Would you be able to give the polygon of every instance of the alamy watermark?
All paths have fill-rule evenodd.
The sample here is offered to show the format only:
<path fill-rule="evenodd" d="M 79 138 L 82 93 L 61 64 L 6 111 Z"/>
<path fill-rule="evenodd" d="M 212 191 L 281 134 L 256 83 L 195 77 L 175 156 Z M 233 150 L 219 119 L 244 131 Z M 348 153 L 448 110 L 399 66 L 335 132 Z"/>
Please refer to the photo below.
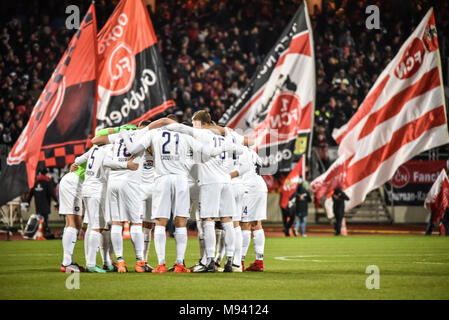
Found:
<path fill-rule="evenodd" d="M 76 5 L 70 5 L 66 7 L 65 13 L 70 15 L 66 18 L 65 25 L 68 30 L 79 29 L 80 25 L 80 10 L 78 6 Z"/>
<path fill-rule="evenodd" d="M 370 30 L 373 29 L 380 29 L 380 13 L 379 9 L 380 8 L 375 5 L 371 5 L 367 7 L 366 6 L 365 13 L 370 15 L 365 19 L 365 22 L 366 28 Z"/>
<path fill-rule="evenodd" d="M 66 280 L 65 285 L 68 290 L 79 289 L 80 289 L 80 273 L 78 272 L 73 272 Z"/>
<path fill-rule="evenodd" d="M 373 289 L 380 289 L 380 271 L 378 266 L 376 265 L 368 265 L 365 271 L 366 274 L 370 274 L 367 278 L 365 282 L 366 288 L 370 290 Z"/>

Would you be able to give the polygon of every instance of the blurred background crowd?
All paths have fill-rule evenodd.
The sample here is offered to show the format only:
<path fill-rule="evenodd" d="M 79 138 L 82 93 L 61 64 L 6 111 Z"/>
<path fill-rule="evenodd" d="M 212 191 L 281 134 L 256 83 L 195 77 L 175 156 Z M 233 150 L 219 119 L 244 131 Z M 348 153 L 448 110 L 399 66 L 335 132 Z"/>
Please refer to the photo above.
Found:
<path fill-rule="evenodd" d="M 285 0 L 278 1 L 260 0 L 168 0 L 156 2 L 155 10 L 148 8 L 159 42 L 159 47 L 165 63 L 176 107 L 167 111 L 176 113 L 182 121 L 189 119 L 196 110 L 204 108 L 209 110 L 214 120 L 218 121 L 229 106 L 233 104 L 283 30 L 298 8 L 301 1 Z M 313 6 L 310 13 L 314 37 L 317 79 L 317 101 L 315 115 L 314 144 L 322 161 L 328 165 L 327 147 L 336 145 L 331 136 L 332 130 L 347 122 L 355 112 L 378 76 L 432 5 L 435 10 L 445 81 L 447 77 L 449 22 L 449 2 L 416 0 L 402 1 L 322 0 L 321 7 Z M 17 0 L 0 2 L 0 156 L 4 159 L 26 124 L 33 107 L 74 33 L 65 27 L 67 5 L 76 4 L 81 8 L 81 16 L 85 13 L 91 1 L 29 0 Z M 96 4 L 98 29 L 102 27 L 118 1 L 98 0 Z M 380 30 L 368 30 L 365 25 L 366 17 L 365 8 L 373 3 L 380 8 Z"/>

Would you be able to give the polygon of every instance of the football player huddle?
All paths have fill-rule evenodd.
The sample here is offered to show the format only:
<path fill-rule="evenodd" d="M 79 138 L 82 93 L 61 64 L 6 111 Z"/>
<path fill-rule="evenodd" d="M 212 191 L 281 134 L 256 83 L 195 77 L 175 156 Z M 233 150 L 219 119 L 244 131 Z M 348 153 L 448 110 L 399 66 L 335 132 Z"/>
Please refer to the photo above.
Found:
<path fill-rule="evenodd" d="M 264 271 L 263 259 L 265 238 L 262 221 L 266 219 L 267 187 L 259 172 L 261 160 L 253 148 L 253 140 L 230 129 L 215 125 L 207 111 L 202 110 L 195 113 L 192 118 L 192 126 L 178 123 L 176 116 L 172 115 L 153 122 L 143 121 L 137 127 L 130 125 L 100 130 L 92 140 L 93 147 L 84 154 L 76 158 L 70 170 L 61 180 L 59 190 L 60 205 L 59 213 L 66 216 L 66 225 L 62 237 L 63 251 L 62 272 L 129 272 L 123 256 L 123 222 L 130 221 L 130 236 L 136 256 L 135 272 L 164 273 L 171 270 L 175 273 Z M 187 221 L 192 216 L 196 221 L 200 248 L 199 261 L 192 268 L 186 268 L 184 258 L 187 247 Z M 167 269 L 165 257 L 166 239 L 166 226 L 172 215 L 175 228 L 174 237 L 176 248 L 176 259 L 174 267 Z M 74 246 L 81 228 L 83 210 L 85 222 L 88 226 L 85 235 L 85 269 L 73 261 Z M 152 231 L 158 264 L 155 269 L 147 263 Z M 244 262 L 251 240 L 252 231 L 256 260 L 245 270 Z M 96 265 L 96 257 L 99 250 L 103 261 L 103 267 Z M 219 266 L 225 256 L 224 267 Z"/>

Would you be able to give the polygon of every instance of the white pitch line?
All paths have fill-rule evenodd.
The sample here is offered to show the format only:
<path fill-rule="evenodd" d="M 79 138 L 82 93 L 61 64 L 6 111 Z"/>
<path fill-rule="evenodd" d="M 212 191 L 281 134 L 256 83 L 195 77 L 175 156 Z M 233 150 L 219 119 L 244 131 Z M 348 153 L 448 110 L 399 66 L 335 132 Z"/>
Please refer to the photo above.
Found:
<path fill-rule="evenodd" d="M 373 257 L 398 256 L 408 257 L 423 256 L 449 256 L 449 253 L 437 253 L 433 254 L 423 254 L 419 255 L 413 254 L 392 254 L 388 255 L 380 254 L 374 254 L 352 255 L 305 255 L 287 256 L 275 257 L 276 260 L 287 261 L 313 262 L 342 262 L 346 263 L 350 262 L 346 260 L 321 260 L 315 259 L 309 260 L 306 258 L 330 257 L 358 257 L 369 258 Z M 429 264 L 449 264 L 445 262 L 426 262 L 412 261 L 410 262 L 387 262 L 385 263 L 400 264 L 408 263 Z M 350 261 L 355 263 L 359 262 L 361 261 Z"/>

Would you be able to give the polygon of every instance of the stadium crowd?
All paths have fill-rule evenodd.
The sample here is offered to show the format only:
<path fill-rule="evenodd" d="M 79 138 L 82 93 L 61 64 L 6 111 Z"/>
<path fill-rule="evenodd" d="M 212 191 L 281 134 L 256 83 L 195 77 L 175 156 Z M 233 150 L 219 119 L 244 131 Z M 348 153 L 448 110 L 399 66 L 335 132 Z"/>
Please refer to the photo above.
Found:
<path fill-rule="evenodd" d="M 223 0 L 219 1 L 199 0 L 168 0 L 158 3 L 154 13 L 148 8 L 157 35 L 162 56 L 165 62 L 176 107 L 167 112 L 175 112 L 182 122 L 189 119 L 195 111 L 204 108 L 210 112 L 214 121 L 219 120 L 225 111 L 236 99 L 299 6 L 300 1 Z M 335 144 L 331 136 L 332 129 L 346 123 L 355 112 L 379 74 L 389 62 L 431 5 L 431 1 L 420 0 L 408 1 L 406 6 L 403 1 L 379 1 L 375 3 L 380 9 L 380 30 L 368 30 L 365 25 L 366 16 L 365 9 L 372 1 L 323 0 L 321 10 L 317 5 L 312 9 L 311 16 L 315 47 L 317 80 L 317 101 L 315 114 L 314 143 L 323 161 L 327 161 L 327 147 Z M 17 139 L 26 124 L 33 107 L 69 42 L 74 31 L 65 29 L 65 8 L 71 4 L 78 4 L 82 13 L 86 11 L 90 1 L 17 1 L 0 3 L 0 147 L 0 154 L 4 157 Z M 440 1 L 435 11 L 440 44 L 440 48 L 448 48 L 449 22 L 449 2 Z M 98 25 L 100 29 L 118 1 L 103 1 L 96 2 Z"/>

